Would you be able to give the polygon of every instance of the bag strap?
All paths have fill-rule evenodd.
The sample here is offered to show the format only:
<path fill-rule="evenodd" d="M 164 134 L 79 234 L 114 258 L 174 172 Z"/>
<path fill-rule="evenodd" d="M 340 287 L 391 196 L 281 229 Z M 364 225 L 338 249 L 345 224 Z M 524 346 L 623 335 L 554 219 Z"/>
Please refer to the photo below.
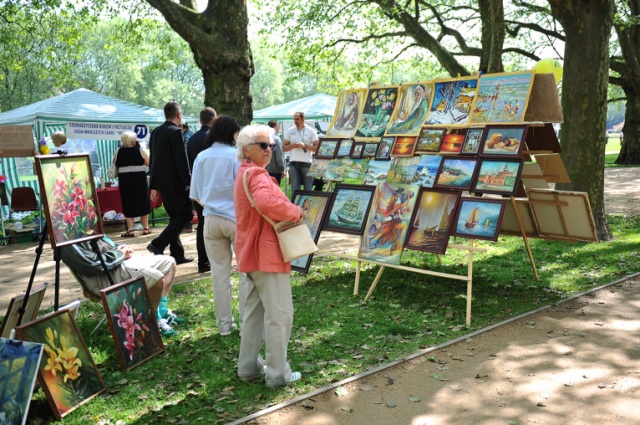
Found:
<path fill-rule="evenodd" d="M 266 221 L 270 223 L 271 227 L 276 225 L 270 218 L 263 214 L 260 210 L 256 208 L 255 203 L 252 197 L 249 192 L 247 179 L 247 175 L 250 170 L 251 169 L 247 169 L 243 174 L 243 185 L 245 192 L 246 195 L 251 205 L 251 207 L 255 209 L 258 213 L 264 217 Z"/>
<path fill-rule="evenodd" d="M 117 160 L 118 153 L 120 148 L 118 147 L 116 150 L 112 159 L 112 165 L 116 166 L 115 165 Z"/>

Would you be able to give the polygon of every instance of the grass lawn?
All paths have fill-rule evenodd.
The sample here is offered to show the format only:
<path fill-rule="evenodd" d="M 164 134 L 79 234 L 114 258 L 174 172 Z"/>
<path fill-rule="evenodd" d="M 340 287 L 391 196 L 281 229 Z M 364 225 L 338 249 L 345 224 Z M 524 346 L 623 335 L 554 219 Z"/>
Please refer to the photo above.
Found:
<path fill-rule="evenodd" d="M 226 338 L 220 336 L 215 325 L 210 279 L 175 285 L 168 304 L 189 321 L 179 327 L 180 335 L 165 341 L 166 351 L 127 373 L 120 370 L 109 327 L 103 324 L 94 335 L 89 334 L 104 314 L 100 304 L 84 303 L 78 318 L 78 324 L 107 386 L 106 392 L 65 417 L 64 424 L 168 423 L 177 424 L 210 424 L 225 423 L 417 351 L 452 339 L 638 271 L 638 247 L 640 243 L 640 217 L 608 216 L 615 239 L 605 243 L 568 243 L 531 239 L 531 247 L 542 280 L 536 282 L 521 238 L 501 236 L 497 243 L 479 242 L 488 252 L 475 255 L 471 328 L 465 328 L 466 283 L 391 269 L 386 270 L 371 299 L 365 304 L 363 298 L 377 271 L 377 267 L 363 266 L 360 296 L 352 296 L 355 274 L 355 262 L 329 257 L 315 258 L 307 277 L 292 273 L 292 286 L 295 310 L 294 324 L 289 351 L 292 368 L 302 371 L 303 379 L 291 387 L 268 389 L 262 383 L 242 383 L 235 376 L 239 344 L 238 332 Z M 449 250 L 439 266 L 434 255 L 405 250 L 402 264 L 455 274 L 466 274 L 465 251 Z M 29 423 L 49 423 L 53 418 L 43 392 L 39 388 L 31 404 Z"/>

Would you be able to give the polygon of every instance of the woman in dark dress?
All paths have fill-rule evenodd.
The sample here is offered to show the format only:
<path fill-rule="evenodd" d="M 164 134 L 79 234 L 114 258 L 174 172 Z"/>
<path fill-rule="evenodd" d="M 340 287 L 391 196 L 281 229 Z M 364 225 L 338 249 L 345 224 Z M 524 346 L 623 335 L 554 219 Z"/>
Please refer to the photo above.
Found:
<path fill-rule="evenodd" d="M 145 167 L 149 167 L 149 156 L 139 145 L 136 134 L 130 131 L 125 131 L 121 137 L 122 147 L 117 151 L 116 165 L 118 169 L 118 176 L 121 200 L 123 211 L 126 221 L 126 231 L 120 235 L 123 237 L 134 237 L 134 218 L 139 216 L 143 227 L 143 234 L 147 235 L 151 233 L 148 224 L 148 215 L 150 211 L 150 205 L 149 190 Z"/>

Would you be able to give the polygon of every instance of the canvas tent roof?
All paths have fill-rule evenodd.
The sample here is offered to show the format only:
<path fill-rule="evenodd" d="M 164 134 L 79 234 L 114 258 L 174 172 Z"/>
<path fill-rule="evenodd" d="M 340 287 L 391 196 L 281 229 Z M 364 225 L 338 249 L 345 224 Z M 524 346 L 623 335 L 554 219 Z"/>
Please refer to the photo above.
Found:
<path fill-rule="evenodd" d="M 329 120 L 333 115 L 337 101 L 337 97 L 325 94 L 317 94 L 279 105 L 272 106 L 253 112 L 253 121 L 258 122 L 266 122 L 272 119 L 281 120 L 291 120 L 294 113 L 300 111 L 304 112 L 307 120 Z"/>

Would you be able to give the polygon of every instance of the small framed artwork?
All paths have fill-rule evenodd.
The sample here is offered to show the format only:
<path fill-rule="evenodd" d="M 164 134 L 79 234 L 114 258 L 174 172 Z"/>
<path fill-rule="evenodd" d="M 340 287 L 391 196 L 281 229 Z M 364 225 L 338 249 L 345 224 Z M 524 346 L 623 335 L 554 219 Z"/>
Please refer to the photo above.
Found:
<path fill-rule="evenodd" d="M 365 143 L 364 147 L 362 151 L 362 158 L 374 158 L 378 149 L 378 143 Z"/>
<path fill-rule="evenodd" d="M 414 182 L 422 187 L 430 188 L 432 187 L 436 178 L 443 157 L 439 155 L 430 155 L 424 154 L 420 156 L 420 161 L 416 170 L 417 180 Z"/>
<path fill-rule="evenodd" d="M 472 183 L 474 174 L 478 160 L 477 158 L 451 157 L 443 157 L 433 187 L 438 188 L 465 190 L 470 190 Z"/>
<path fill-rule="evenodd" d="M 310 191 L 295 191 L 293 195 L 293 203 L 301 207 L 308 214 L 304 221 L 307 225 L 314 240 L 317 243 L 320 236 L 321 227 L 325 217 L 332 194 L 330 192 Z M 305 275 L 308 271 L 313 257 L 313 253 L 291 261 L 291 269 Z"/>
<path fill-rule="evenodd" d="M 451 133 L 444 136 L 442 143 L 440 147 L 439 153 L 444 154 L 457 154 L 461 153 L 465 137 L 463 134 Z"/>
<path fill-rule="evenodd" d="M 23 308 L 25 293 L 22 293 L 11 298 L 8 309 L 1 326 L 0 327 L 0 337 L 9 339 L 11 331 L 18 323 L 20 313 L 19 309 Z M 29 296 L 22 319 L 22 323 L 30 322 L 36 318 L 46 291 L 48 284 L 44 283 L 45 284 L 32 289 Z"/>
<path fill-rule="evenodd" d="M 446 250 L 458 201 L 460 197 L 460 191 L 443 190 L 422 188 L 419 193 L 411 220 L 411 224 L 407 238 L 404 245 L 405 248 L 438 254 L 444 254 Z"/>
<path fill-rule="evenodd" d="M 150 305 L 148 291 L 144 279 L 140 277 L 135 279 L 131 279 L 109 287 L 100 291 L 102 301 L 112 333 L 121 368 L 125 370 L 130 370 L 165 350 L 156 320 L 155 312 Z"/>
<path fill-rule="evenodd" d="M 391 155 L 391 150 L 394 144 L 395 138 L 393 137 L 383 137 L 379 145 L 378 146 L 377 151 L 375 157 L 376 160 L 390 160 L 391 158 L 390 153 Z"/>
<path fill-rule="evenodd" d="M 464 140 L 462 149 L 461 154 L 473 155 L 477 155 L 479 151 L 481 143 L 483 139 L 484 128 L 472 128 L 468 129 Z"/>
<path fill-rule="evenodd" d="M 323 230 L 349 234 L 362 235 L 374 192 L 376 186 L 358 185 L 350 185 L 340 184 L 335 187 L 328 212 L 322 227 Z"/>
<path fill-rule="evenodd" d="M 37 375 L 41 361 L 44 346 L 42 344 L 10 339 L 0 338 L 0 406 L 2 413 L 2 424 L 26 425 L 29 407 L 35 385 Z"/>
<path fill-rule="evenodd" d="M 505 209 L 506 200 L 499 199 L 477 198 L 473 198 L 463 197 L 460 202 L 460 206 L 454 220 L 454 227 L 451 235 L 469 238 L 497 241 L 501 226 L 502 219 Z"/>
<path fill-rule="evenodd" d="M 64 156 L 54 155 L 36 156 L 35 161 L 42 199 L 42 205 L 45 212 L 50 242 L 53 249 L 58 247 L 101 238 L 104 232 L 101 217 L 90 160 L 88 154 L 74 154 Z"/>
<path fill-rule="evenodd" d="M 369 162 L 367 171 L 362 183 L 369 185 L 376 185 L 381 182 L 385 182 L 388 176 L 390 168 L 392 161 L 382 160 L 373 160 Z"/>
<path fill-rule="evenodd" d="M 313 156 L 311 165 L 307 174 L 307 176 L 317 178 L 323 178 L 328 168 L 331 161 L 330 159 L 318 159 Z"/>
<path fill-rule="evenodd" d="M 486 126 L 483 138 L 484 142 L 480 151 L 480 155 L 487 156 L 491 155 L 502 156 L 519 157 L 522 151 L 527 131 L 527 125 L 521 125 L 519 126 Z"/>
<path fill-rule="evenodd" d="M 336 154 L 336 158 L 339 158 L 348 157 L 351 151 L 351 148 L 353 143 L 353 139 L 350 139 L 346 138 L 344 139 L 340 139 L 340 140 Z"/>
<path fill-rule="evenodd" d="M 470 191 L 480 193 L 492 193 L 510 196 L 515 194 L 518 187 L 518 183 L 522 169 L 523 164 L 523 160 L 517 159 L 497 159 L 482 158 L 479 163 L 477 175 Z"/>
<path fill-rule="evenodd" d="M 414 151 L 416 147 L 416 143 L 417 137 L 413 136 L 397 136 L 391 152 L 391 157 L 410 157 L 414 155 Z"/>
<path fill-rule="evenodd" d="M 443 128 L 435 128 L 423 127 L 417 141 L 416 148 L 413 154 L 427 154 L 431 153 L 434 154 L 439 152 L 442 141 L 447 130 Z"/>
<path fill-rule="evenodd" d="M 365 144 L 364 142 L 354 142 L 353 141 L 351 150 L 349 156 L 350 158 L 357 159 L 362 158 L 364 148 Z"/>
<path fill-rule="evenodd" d="M 315 153 L 315 157 L 321 159 L 331 159 L 335 158 L 338 147 L 339 142 L 340 144 L 340 139 L 336 138 L 324 138 L 320 140 L 317 148 L 317 152 Z"/>
<path fill-rule="evenodd" d="M 16 327 L 17 339 L 43 344 L 47 359 L 39 364 L 38 379 L 56 419 L 60 419 L 98 395 L 106 389 L 105 385 L 82 336 L 69 310 L 58 310 L 26 324 Z"/>

